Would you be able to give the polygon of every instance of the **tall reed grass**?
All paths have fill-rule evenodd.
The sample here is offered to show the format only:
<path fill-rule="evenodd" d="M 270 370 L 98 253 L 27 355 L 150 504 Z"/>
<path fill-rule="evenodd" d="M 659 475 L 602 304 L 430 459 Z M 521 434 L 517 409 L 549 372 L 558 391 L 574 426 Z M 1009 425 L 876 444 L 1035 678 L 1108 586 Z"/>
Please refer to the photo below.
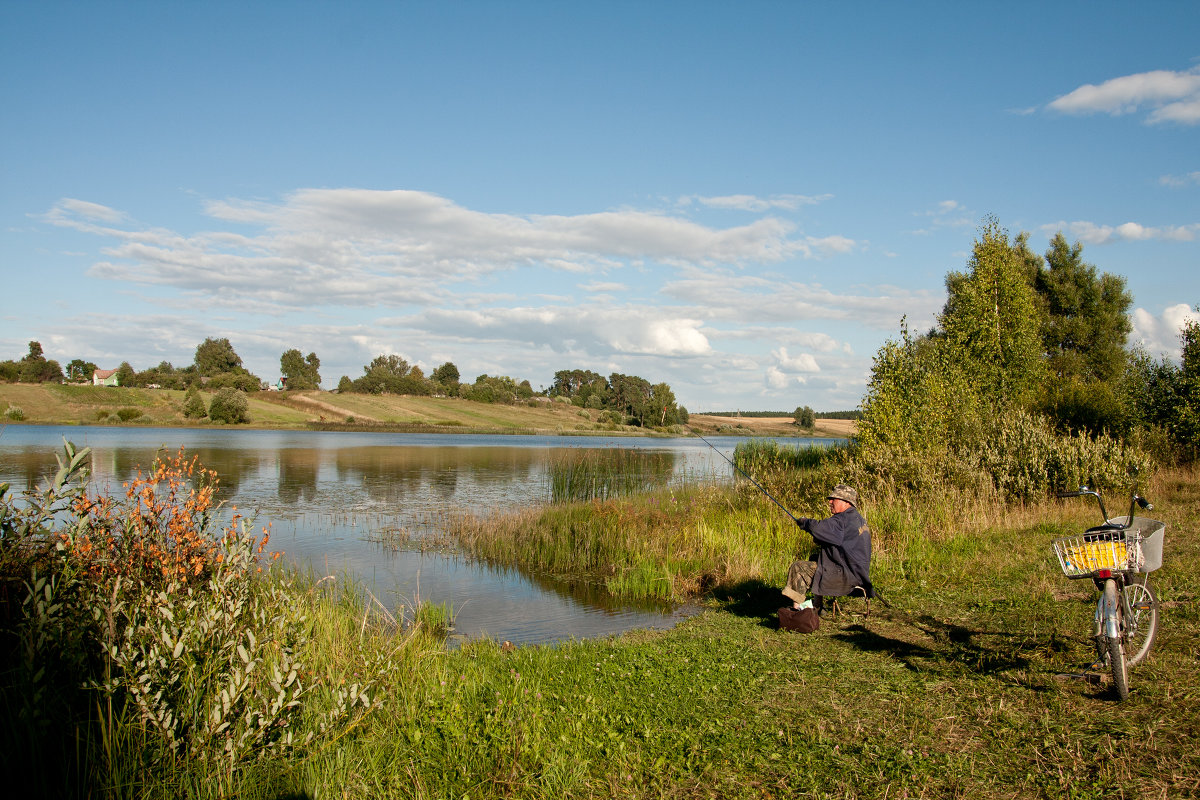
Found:
<path fill-rule="evenodd" d="M 675 463 L 674 453 L 653 452 L 624 448 L 601 449 L 589 448 L 568 450 L 552 457 L 547 470 L 550 497 L 553 502 L 600 500 L 627 495 L 663 486 L 672 479 Z"/>

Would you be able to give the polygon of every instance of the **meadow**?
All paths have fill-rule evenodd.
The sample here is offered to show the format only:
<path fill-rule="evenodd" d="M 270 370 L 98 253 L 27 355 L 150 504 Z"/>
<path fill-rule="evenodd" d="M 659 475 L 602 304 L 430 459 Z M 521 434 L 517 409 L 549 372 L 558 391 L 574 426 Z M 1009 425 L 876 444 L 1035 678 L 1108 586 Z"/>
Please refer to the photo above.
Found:
<path fill-rule="evenodd" d="M 393 616 L 336 577 L 246 571 L 247 602 L 273 621 L 267 636 L 291 644 L 246 654 L 260 667 L 265 707 L 282 706 L 256 742 L 230 757 L 221 737 L 189 732 L 191 750 L 164 748 L 161 733 L 125 697 L 124 711 L 107 712 L 100 689 L 83 691 L 68 725 L 41 727 L 9 670 L 4 698 L 13 721 L 3 748 L 8 773 L 30 778 L 47 795 L 66 797 L 535 797 L 817 798 L 980 797 L 1200 797 L 1200 698 L 1194 642 L 1200 631 L 1197 525 L 1200 520 L 1200 474 L 1194 469 L 1160 470 L 1145 491 L 1168 526 L 1165 564 L 1152 578 L 1162 606 L 1162 627 L 1152 656 L 1132 672 L 1132 696 L 1120 703 L 1099 675 L 1088 677 L 1093 589 L 1062 577 L 1049 542 L 1095 522 L 1096 511 L 1080 501 L 910 505 L 864 492 L 863 510 L 876 532 L 873 577 L 889 604 L 851 600 L 811 636 L 780 631 L 774 621 L 787 562 L 807 543 L 782 513 L 751 486 L 666 488 L 564 503 L 514 516 L 457 520 L 453 536 L 473 556 L 578 576 L 632 597 L 658 585 L 659 594 L 700 604 L 699 612 L 673 630 L 529 648 L 479 640 L 448 650 L 439 635 L 446 610 L 414 608 Z M 290 710 L 275 702 L 277 692 L 298 702 Z M 280 658 L 291 659 L 296 677 L 278 669 Z M 220 708 L 201 695 L 191 695 L 202 709 Z M 195 663 L 180 649 L 182 674 Z"/>

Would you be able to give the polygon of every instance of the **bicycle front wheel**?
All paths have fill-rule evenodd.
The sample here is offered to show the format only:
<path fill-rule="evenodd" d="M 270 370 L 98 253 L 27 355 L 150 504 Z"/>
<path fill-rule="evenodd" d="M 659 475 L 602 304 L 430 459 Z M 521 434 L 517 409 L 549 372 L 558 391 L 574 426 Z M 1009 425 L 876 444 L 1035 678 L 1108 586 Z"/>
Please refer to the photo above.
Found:
<path fill-rule="evenodd" d="M 1143 578 L 1140 582 L 1132 582 L 1123 587 L 1124 598 L 1129 612 L 1123 616 L 1128 666 L 1134 666 L 1141 662 L 1149 655 L 1156 635 L 1159 622 L 1158 600 L 1147 579 Z"/>
<path fill-rule="evenodd" d="M 1123 643 L 1119 637 L 1108 638 L 1109 661 L 1115 688 L 1120 699 L 1125 699 L 1129 696 L 1128 665 L 1124 652 Z"/>

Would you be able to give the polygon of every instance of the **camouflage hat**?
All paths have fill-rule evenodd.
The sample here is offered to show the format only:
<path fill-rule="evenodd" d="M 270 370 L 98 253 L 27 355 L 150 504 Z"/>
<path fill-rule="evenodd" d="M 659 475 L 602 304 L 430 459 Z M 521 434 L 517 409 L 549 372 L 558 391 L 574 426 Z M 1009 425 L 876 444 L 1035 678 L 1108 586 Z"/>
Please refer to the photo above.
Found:
<path fill-rule="evenodd" d="M 838 484 L 831 490 L 826 499 L 840 499 L 848 503 L 853 506 L 857 507 L 858 503 L 858 494 L 855 489 L 845 484 Z"/>

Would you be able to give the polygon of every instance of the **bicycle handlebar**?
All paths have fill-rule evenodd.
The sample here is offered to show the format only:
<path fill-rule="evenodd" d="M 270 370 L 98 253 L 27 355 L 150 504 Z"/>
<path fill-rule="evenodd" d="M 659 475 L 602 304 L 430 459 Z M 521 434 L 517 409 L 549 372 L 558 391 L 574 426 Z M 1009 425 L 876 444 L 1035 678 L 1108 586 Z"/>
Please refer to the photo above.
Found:
<path fill-rule="evenodd" d="M 1061 498 L 1081 497 L 1086 496 L 1095 497 L 1100 507 L 1101 513 L 1105 520 L 1103 528 L 1110 525 L 1107 511 L 1102 497 L 1098 491 L 1091 489 L 1086 486 L 1081 486 L 1079 491 L 1056 493 L 1056 497 Z M 1131 527 L 1133 522 L 1135 506 L 1147 510 L 1152 510 L 1153 506 L 1149 501 L 1137 494 L 1136 487 L 1130 492 L 1130 509 L 1126 524 L 1117 526 L 1123 529 Z"/>

